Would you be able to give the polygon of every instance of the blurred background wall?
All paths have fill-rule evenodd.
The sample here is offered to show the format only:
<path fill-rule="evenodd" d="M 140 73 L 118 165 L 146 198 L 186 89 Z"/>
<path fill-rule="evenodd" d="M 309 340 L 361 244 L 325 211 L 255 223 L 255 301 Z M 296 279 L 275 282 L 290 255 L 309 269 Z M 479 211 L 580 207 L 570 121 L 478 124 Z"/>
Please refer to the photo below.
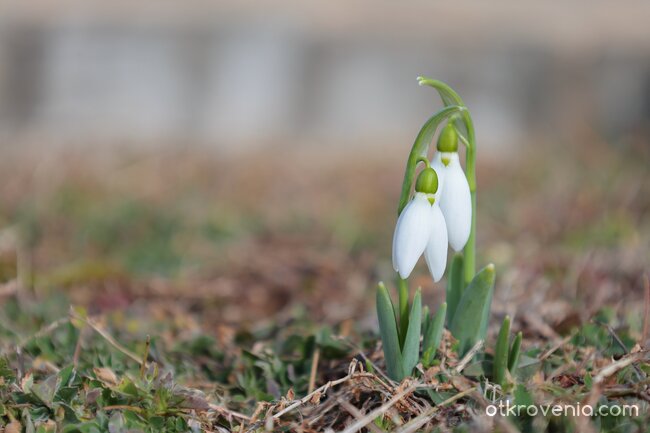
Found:
<path fill-rule="evenodd" d="M 357 0 L 342 2 L 260 2 L 238 1 L 200 2 L 170 2 L 4 1 L 0 7 L 0 139 L 4 149 L 32 145 L 42 150 L 62 146 L 206 146 L 223 152 L 258 149 L 270 146 L 320 147 L 335 150 L 369 145 L 408 148 L 422 123 L 438 107 L 434 91 L 419 89 L 414 78 L 421 74 L 447 81 L 460 92 L 473 113 L 482 145 L 506 149 L 522 149 L 527 142 L 571 139 L 571 134 L 584 130 L 621 140 L 646 140 L 650 122 L 650 3 L 645 1 L 497 2 L 393 2 Z"/>

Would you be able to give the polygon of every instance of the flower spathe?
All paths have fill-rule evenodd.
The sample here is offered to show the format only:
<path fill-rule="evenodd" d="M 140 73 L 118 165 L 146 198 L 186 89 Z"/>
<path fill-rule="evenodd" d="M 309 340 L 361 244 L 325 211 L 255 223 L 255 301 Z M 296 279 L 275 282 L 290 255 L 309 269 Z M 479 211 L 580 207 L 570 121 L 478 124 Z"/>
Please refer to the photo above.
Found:
<path fill-rule="evenodd" d="M 459 160 L 458 152 L 442 152 L 438 151 L 435 156 L 432 166 L 440 176 L 440 208 L 445 219 L 450 246 L 457 252 L 462 250 L 470 237 L 472 214 L 472 201 L 468 182 Z"/>
<path fill-rule="evenodd" d="M 421 255 L 425 255 L 426 261 L 434 281 L 439 281 L 443 276 L 446 266 L 448 237 L 445 220 L 437 200 L 432 195 L 421 192 L 416 192 L 415 196 L 407 205 L 399 216 L 396 226 L 393 241 L 392 259 L 394 268 L 399 274 L 402 279 L 408 278 Z M 433 205 L 429 200 L 429 195 L 434 200 Z"/>

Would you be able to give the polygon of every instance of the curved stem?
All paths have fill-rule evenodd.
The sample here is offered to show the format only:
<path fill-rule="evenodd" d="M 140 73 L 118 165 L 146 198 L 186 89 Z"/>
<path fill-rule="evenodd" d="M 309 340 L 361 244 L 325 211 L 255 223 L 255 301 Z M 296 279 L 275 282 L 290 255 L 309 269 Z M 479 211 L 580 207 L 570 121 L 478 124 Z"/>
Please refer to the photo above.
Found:
<path fill-rule="evenodd" d="M 428 119 L 419 132 L 413 145 L 407 161 L 400 199 L 398 209 L 398 215 L 400 214 L 408 202 L 413 184 L 417 164 L 421 158 L 425 155 L 431 142 L 436 130 L 440 123 L 453 114 L 460 113 L 467 109 L 464 107 L 453 104 L 442 109 Z"/>
<path fill-rule="evenodd" d="M 461 98 L 453 89 L 443 82 L 425 77 L 418 77 L 418 84 L 425 85 L 435 88 L 438 92 L 445 106 L 459 106 L 464 109 L 460 111 L 461 121 L 456 122 L 456 126 L 460 126 L 461 132 L 466 132 L 467 138 L 463 133 L 459 133 L 459 137 L 466 147 L 466 158 L 465 171 L 470 190 L 472 205 L 472 217 L 470 235 L 467 243 L 464 249 L 464 257 L 463 274 L 466 285 L 473 279 L 475 272 L 475 254 L 476 232 L 476 173 L 475 169 L 476 155 L 476 140 L 473 122 L 470 114 Z"/>
<path fill-rule="evenodd" d="M 420 162 L 424 163 L 426 167 L 426 168 L 430 168 L 430 163 L 428 159 L 424 156 L 417 157 L 416 164 Z"/>

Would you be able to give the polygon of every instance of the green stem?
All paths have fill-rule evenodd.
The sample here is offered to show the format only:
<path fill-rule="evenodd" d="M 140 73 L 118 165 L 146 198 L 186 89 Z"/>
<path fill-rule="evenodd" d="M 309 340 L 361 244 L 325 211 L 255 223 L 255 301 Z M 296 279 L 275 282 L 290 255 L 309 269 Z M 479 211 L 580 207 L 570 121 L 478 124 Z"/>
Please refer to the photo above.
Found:
<path fill-rule="evenodd" d="M 463 272 L 465 283 L 469 284 L 473 278 L 475 273 L 475 254 L 476 232 L 476 173 L 475 169 L 476 157 L 476 140 L 473 122 L 470 114 L 460 96 L 450 87 L 446 84 L 440 81 L 424 77 L 418 77 L 418 81 L 420 85 L 426 85 L 434 88 L 438 91 L 445 106 L 448 107 L 454 106 L 463 108 L 459 112 L 463 123 L 457 122 L 456 126 L 460 127 L 459 136 L 461 140 L 466 147 L 466 156 L 465 171 L 470 190 L 472 203 L 472 210 L 471 229 L 469 238 L 464 250 L 464 263 Z M 462 132 L 466 132 L 467 136 L 466 138 Z"/>
<path fill-rule="evenodd" d="M 407 280 L 402 279 L 398 276 L 397 280 L 398 292 L 398 302 L 399 314 L 398 331 L 400 346 L 400 348 L 403 348 L 409 322 L 409 289 Z"/>
<path fill-rule="evenodd" d="M 461 106 L 451 105 L 442 109 L 428 119 L 419 132 L 413 145 L 407 161 L 405 173 L 398 209 L 398 216 L 408 203 L 415 176 L 415 172 L 417 164 L 423 156 L 427 154 L 428 147 L 431 143 L 437 128 L 443 121 L 454 114 L 464 112 L 465 108 Z"/>
<path fill-rule="evenodd" d="M 427 157 L 421 156 L 417 158 L 416 163 L 416 164 L 421 162 L 425 164 L 426 168 L 430 168 L 430 163 Z"/>

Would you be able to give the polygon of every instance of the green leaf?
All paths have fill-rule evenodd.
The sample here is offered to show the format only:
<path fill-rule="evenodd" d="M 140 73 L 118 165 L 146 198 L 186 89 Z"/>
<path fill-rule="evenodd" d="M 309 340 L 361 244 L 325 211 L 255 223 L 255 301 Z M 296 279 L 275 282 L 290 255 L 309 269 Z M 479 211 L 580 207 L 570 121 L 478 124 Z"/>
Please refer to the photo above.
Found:
<path fill-rule="evenodd" d="M 386 288 L 382 282 L 378 284 L 376 301 L 377 305 L 377 312 L 387 371 L 390 378 L 399 382 L 403 377 L 402 357 L 400 349 L 397 329 L 392 301 Z"/>
<path fill-rule="evenodd" d="M 402 362 L 404 377 L 410 376 L 419 359 L 420 340 L 421 332 L 421 315 L 422 311 L 421 298 L 421 291 L 419 287 L 415 294 L 409 318 L 408 328 L 405 339 L 402 354 Z"/>
<path fill-rule="evenodd" d="M 537 371 L 539 371 L 542 365 L 539 359 L 535 358 L 522 354 L 519 361 L 517 370 L 511 372 L 518 380 L 523 381 L 527 380 L 533 376 Z"/>
<path fill-rule="evenodd" d="M 508 365 L 510 322 L 510 317 L 506 316 L 500 329 L 497 339 L 493 364 L 493 382 L 498 384 L 504 387 L 506 378 L 506 370 Z"/>
<path fill-rule="evenodd" d="M 31 388 L 31 393 L 35 396 L 44 404 L 48 407 L 51 408 L 57 391 L 60 385 L 60 378 L 56 375 L 52 375 L 42 382 L 34 383 Z"/>
<path fill-rule="evenodd" d="M 404 348 L 404 341 L 406 337 L 407 330 L 409 321 L 409 303 L 408 284 L 407 280 L 403 279 L 398 276 L 397 281 L 398 290 L 399 308 L 399 324 L 398 328 L 399 334 L 400 348 Z"/>
<path fill-rule="evenodd" d="M 535 400 L 529 391 L 522 385 L 517 385 L 514 390 L 514 403 L 517 405 L 527 406 L 531 406 L 535 404 Z"/>
<path fill-rule="evenodd" d="M 72 364 L 68 366 L 61 369 L 58 374 L 59 378 L 59 382 L 64 386 L 65 386 L 69 385 L 71 380 L 75 377 L 74 367 Z"/>
<path fill-rule="evenodd" d="M 441 341 L 447 309 L 447 303 L 442 303 L 434 317 L 430 321 L 423 339 L 423 364 L 426 368 L 430 366 L 434 358 Z"/>
<path fill-rule="evenodd" d="M 10 365 L 8 359 L 3 355 L 0 359 L 0 378 L 3 378 L 5 382 L 11 382 L 15 380 L 15 376 L 14 372 L 10 367 Z"/>
<path fill-rule="evenodd" d="M 426 85 L 432 87 L 437 90 L 445 106 L 452 105 L 459 105 L 463 106 L 465 105 L 459 95 L 448 85 L 441 81 L 421 76 L 417 78 L 420 85 Z"/>
<path fill-rule="evenodd" d="M 427 389 L 426 391 L 429 396 L 433 402 L 433 403 L 437 405 L 454 396 L 458 393 L 454 391 L 435 391 L 431 389 Z"/>
<path fill-rule="evenodd" d="M 508 370 L 513 374 L 518 367 L 521 345 L 523 336 L 521 330 L 515 337 L 510 349 L 508 360 Z"/>
<path fill-rule="evenodd" d="M 464 287 L 463 268 L 463 255 L 459 253 L 453 256 L 448 275 L 447 288 L 446 292 L 447 314 L 446 322 L 448 325 L 452 323 L 455 312 L 462 296 Z"/>
<path fill-rule="evenodd" d="M 445 106 L 465 106 L 464 102 L 457 92 L 456 92 L 447 84 L 441 81 L 425 77 L 418 77 L 418 83 L 421 85 L 425 85 L 434 88 L 438 93 L 442 101 Z M 467 128 L 464 122 L 459 119 L 458 118 L 454 125 L 465 135 L 467 135 Z"/>
<path fill-rule="evenodd" d="M 485 311 L 489 312 L 495 280 L 495 269 L 493 264 L 490 264 L 477 273 L 476 275 L 464 291 L 458 306 L 457 311 L 454 315 L 450 330 L 452 334 L 459 342 L 458 350 L 460 357 L 466 354 L 478 340 L 484 338 L 484 322 L 487 322 Z"/>
<path fill-rule="evenodd" d="M 494 281 L 490 290 L 486 300 L 483 305 L 483 309 L 481 313 L 481 322 L 480 329 L 479 338 L 485 340 L 487 334 L 487 330 L 489 323 L 490 312 L 491 306 L 494 290 Z"/>
<path fill-rule="evenodd" d="M 422 335 L 426 335 L 430 324 L 432 321 L 432 316 L 431 318 L 429 307 L 425 305 L 422 310 Z"/>

